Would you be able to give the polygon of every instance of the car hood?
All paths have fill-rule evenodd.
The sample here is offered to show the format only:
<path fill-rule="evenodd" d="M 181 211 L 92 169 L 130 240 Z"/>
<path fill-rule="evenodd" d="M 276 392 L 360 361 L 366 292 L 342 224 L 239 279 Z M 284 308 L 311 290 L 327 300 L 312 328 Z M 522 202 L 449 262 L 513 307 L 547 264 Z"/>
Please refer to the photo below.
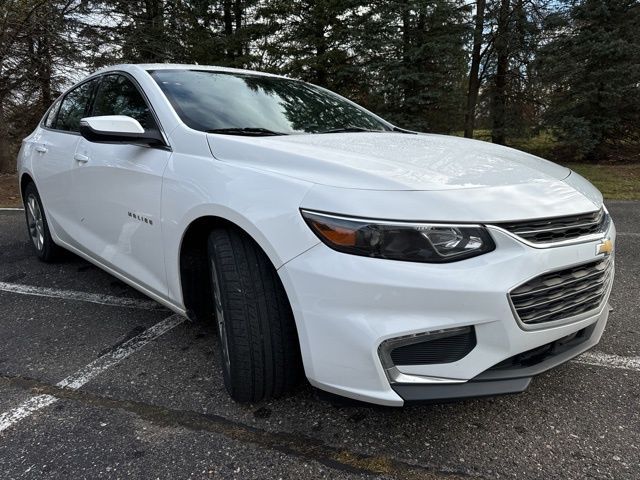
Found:
<path fill-rule="evenodd" d="M 535 184 L 557 185 L 570 174 L 570 170 L 539 158 L 513 149 L 488 143 L 443 135 L 419 134 L 415 135 L 396 132 L 311 134 L 265 137 L 247 137 L 207 134 L 212 153 L 217 159 L 288 176 L 326 186 L 363 190 L 398 190 L 429 191 Z"/>

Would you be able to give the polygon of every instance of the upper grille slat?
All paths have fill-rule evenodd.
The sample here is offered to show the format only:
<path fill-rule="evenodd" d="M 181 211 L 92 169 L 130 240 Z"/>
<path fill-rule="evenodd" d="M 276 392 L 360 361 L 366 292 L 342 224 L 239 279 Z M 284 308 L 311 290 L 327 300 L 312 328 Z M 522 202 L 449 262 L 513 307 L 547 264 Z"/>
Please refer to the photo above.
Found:
<path fill-rule="evenodd" d="M 613 260 L 610 256 L 603 259 L 586 264 L 548 273 L 535 278 L 514 289 L 510 294 L 510 299 L 517 315 L 523 323 L 532 325 L 547 322 L 564 319 L 599 308 L 604 300 L 613 278 Z"/>
<path fill-rule="evenodd" d="M 549 243 L 575 239 L 580 237 L 604 232 L 608 228 L 609 222 L 609 217 L 603 208 L 598 211 L 586 214 L 550 218 L 524 221 L 500 223 L 496 225 L 528 241 L 535 243 Z"/>
<path fill-rule="evenodd" d="M 565 230 L 569 227 L 574 228 L 589 228 L 598 225 L 599 221 L 597 222 L 593 222 L 576 225 L 545 228 L 536 229 L 530 230 L 515 230 L 512 232 L 521 235 L 534 234 L 542 232 L 553 232 L 558 231 Z"/>

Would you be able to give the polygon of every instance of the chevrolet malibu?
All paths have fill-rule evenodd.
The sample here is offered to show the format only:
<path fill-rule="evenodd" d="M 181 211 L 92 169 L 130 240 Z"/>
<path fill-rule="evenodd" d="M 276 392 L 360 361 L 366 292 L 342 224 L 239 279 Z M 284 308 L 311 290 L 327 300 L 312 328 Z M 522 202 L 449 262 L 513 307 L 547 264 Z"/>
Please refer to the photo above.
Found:
<path fill-rule="evenodd" d="M 224 383 L 233 400 L 252 402 L 283 395 L 305 376 L 313 386 L 334 396 L 390 406 L 524 391 L 533 377 L 578 355 L 599 342 L 609 315 L 608 300 L 613 279 L 615 229 L 598 191 L 585 179 L 566 168 L 509 148 L 455 137 L 417 133 L 401 129 L 327 89 L 279 76 L 227 68 L 162 64 L 114 66 L 91 75 L 58 98 L 33 133 L 24 140 L 19 156 L 19 177 L 28 230 L 38 257 L 48 263 L 64 248 L 79 255 L 176 312 L 195 320 L 216 322 L 219 337 Z"/>

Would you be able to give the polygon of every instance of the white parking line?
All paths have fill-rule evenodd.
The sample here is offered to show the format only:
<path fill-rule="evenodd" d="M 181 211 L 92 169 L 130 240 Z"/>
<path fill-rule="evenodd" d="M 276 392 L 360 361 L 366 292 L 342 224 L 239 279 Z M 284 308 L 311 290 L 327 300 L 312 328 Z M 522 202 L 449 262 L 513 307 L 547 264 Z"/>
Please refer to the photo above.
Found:
<path fill-rule="evenodd" d="M 0 433 L 33 413 L 54 403 L 58 400 L 56 397 L 49 395 L 39 395 L 30 398 L 17 407 L 4 413 L 0 414 Z"/>
<path fill-rule="evenodd" d="M 101 373 L 137 351 L 149 342 L 167 332 L 183 322 L 186 318 L 178 314 L 174 314 L 144 331 L 138 335 L 130 339 L 112 351 L 100 357 L 75 373 L 69 376 L 57 384 L 56 386 L 63 388 L 77 389 Z"/>
<path fill-rule="evenodd" d="M 185 318 L 175 313 L 149 328 L 111 351 L 105 354 L 56 384 L 57 387 L 77 390 L 100 374 L 112 367 L 139 350 L 150 342 L 184 322 Z M 0 415 L 0 433 L 40 410 L 60 400 L 52 395 L 44 394 L 32 397 L 23 402 L 18 406 Z M 590 365 L 611 368 L 640 371 L 640 357 L 627 357 L 597 352 L 587 352 L 576 358 L 575 362 Z"/>
<path fill-rule="evenodd" d="M 97 376 L 139 350 L 150 342 L 184 322 L 185 318 L 176 313 L 149 328 L 140 334 L 130 339 L 111 351 L 105 354 L 55 385 L 60 388 L 78 389 Z M 58 401 L 57 397 L 50 395 L 38 395 L 28 399 L 18 406 L 0 415 L 0 433 L 32 414 Z"/>
<path fill-rule="evenodd" d="M 69 290 L 65 290 L 27 285 L 0 282 L 0 291 L 28 295 L 48 297 L 87 302 L 104 305 L 151 310 L 162 310 L 166 308 L 153 300 L 120 297 Z"/>
<path fill-rule="evenodd" d="M 622 369 L 627 370 L 640 371 L 640 357 L 629 357 L 603 353 L 599 352 L 586 352 L 575 359 L 575 362 L 585 364 L 608 368 Z"/>
<path fill-rule="evenodd" d="M 2 207 L 1 209 L 0 207 L 0 211 L 24 211 L 24 208 L 16 208 Z"/>

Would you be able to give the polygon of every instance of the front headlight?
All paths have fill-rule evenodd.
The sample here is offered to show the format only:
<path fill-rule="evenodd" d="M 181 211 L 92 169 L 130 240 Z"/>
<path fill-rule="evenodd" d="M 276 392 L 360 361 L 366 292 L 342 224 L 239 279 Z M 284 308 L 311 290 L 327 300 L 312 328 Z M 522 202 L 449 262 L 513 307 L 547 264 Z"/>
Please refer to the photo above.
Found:
<path fill-rule="evenodd" d="M 333 249 L 341 252 L 364 256 L 405 261 L 432 263 L 442 263 L 458 261 L 486 253 L 495 249 L 495 244 L 485 227 L 477 225 L 457 225 L 377 221 L 358 219 L 302 210 L 303 217 L 312 230 L 324 243 Z"/>

